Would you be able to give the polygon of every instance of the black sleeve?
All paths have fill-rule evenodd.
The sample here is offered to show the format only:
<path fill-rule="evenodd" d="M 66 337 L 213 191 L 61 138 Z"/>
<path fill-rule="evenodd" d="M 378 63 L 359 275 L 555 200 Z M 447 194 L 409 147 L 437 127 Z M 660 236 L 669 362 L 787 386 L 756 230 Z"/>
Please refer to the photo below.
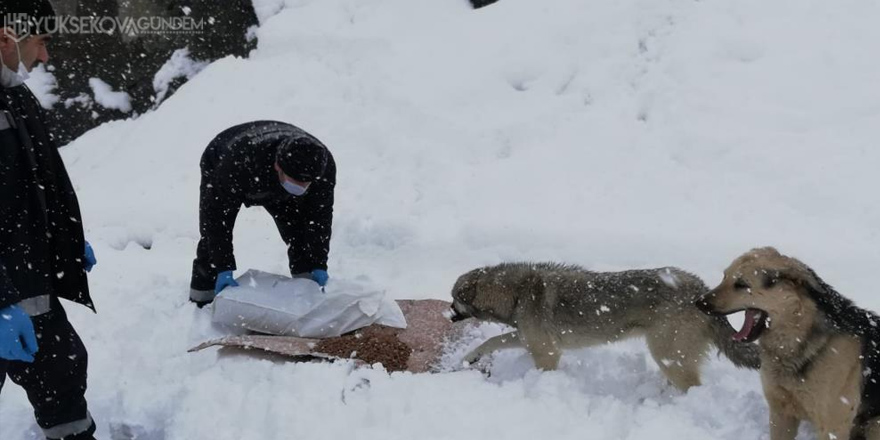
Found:
<path fill-rule="evenodd" d="M 12 234 L 14 225 L 19 217 L 10 212 L 16 204 L 12 202 L 19 196 L 13 190 L 21 187 L 15 170 L 22 166 L 15 153 L 19 150 L 15 130 L 10 127 L 0 131 L 0 234 Z M 3 262 L 0 257 L 0 309 L 19 302 L 21 299 L 19 293 L 12 283 L 11 279 Z M 6 235 L 0 238 L 0 246 L 6 247 L 9 243 Z M 6 121 L 2 106 L 0 108 L 0 125 Z"/>
<path fill-rule="evenodd" d="M 233 231 L 236 218 L 243 202 L 244 188 L 241 187 L 243 175 L 241 168 L 236 162 L 234 157 L 221 158 L 213 169 L 206 171 L 203 163 L 203 180 L 200 198 L 200 219 L 202 236 L 208 239 L 211 261 L 217 273 L 236 269 L 233 245 Z"/>
<path fill-rule="evenodd" d="M 322 185 L 318 188 L 315 194 L 311 194 L 305 204 L 302 228 L 303 234 L 301 255 L 312 269 L 327 269 L 327 265 L 332 229 L 336 170 L 332 158 L 328 165 L 328 169 L 321 181 Z"/>
<path fill-rule="evenodd" d="M 2 309 L 17 303 L 21 300 L 20 296 L 16 288 L 14 287 L 5 267 L 1 261 L 0 263 L 0 309 Z"/>
<path fill-rule="evenodd" d="M 316 269 L 327 269 L 327 265 L 332 227 L 336 170 L 331 158 L 324 177 L 310 188 L 309 193 L 300 200 L 290 199 L 288 203 L 266 207 L 274 217 L 280 233 L 289 247 L 288 252 L 291 275 L 306 273 Z"/>

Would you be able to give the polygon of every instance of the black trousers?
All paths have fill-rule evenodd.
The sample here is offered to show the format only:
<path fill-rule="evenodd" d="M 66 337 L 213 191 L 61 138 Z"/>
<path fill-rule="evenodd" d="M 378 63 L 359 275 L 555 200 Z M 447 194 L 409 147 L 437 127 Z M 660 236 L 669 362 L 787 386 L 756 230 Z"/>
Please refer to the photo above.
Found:
<path fill-rule="evenodd" d="M 308 253 L 298 247 L 296 241 L 302 227 L 296 222 L 301 216 L 298 211 L 299 207 L 294 203 L 287 203 L 273 203 L 263 206 L 272 217 L 282 239 L 288 247 L 288 255 L 291 275 L 310 272 L 314 268 L 304 258 Z M 195 290 L 214 290 L 217 274 L 211 263 L 209 241 L 205 238 L 206 229 L 202 220 L 201 237 L 197 246 L 197 255 L 193 263 L 191 283 L 191 288 Z"/>
<path fill-rule="evenodd" d="M 0 359 L 0 391 L 7 375 L 16 384 L 24 389 L 34 409 L 35 417 L 39 426 L 45 430 L 50 430 L 59 426 L 76 423 L 90 418 L 85 397 L 87 377 L 88 353 L 80 338 L 70 323 L 59 301 L 53 297 L 52 310 L 48 313 L 32 318 L 37 336 L 38 350 L 33 363 L 29 363 Z M 95 427 L 93 423 L 89 431 L 76 436 L 64 433 L 54 438 L 77 438 L 90 439 Z"/>

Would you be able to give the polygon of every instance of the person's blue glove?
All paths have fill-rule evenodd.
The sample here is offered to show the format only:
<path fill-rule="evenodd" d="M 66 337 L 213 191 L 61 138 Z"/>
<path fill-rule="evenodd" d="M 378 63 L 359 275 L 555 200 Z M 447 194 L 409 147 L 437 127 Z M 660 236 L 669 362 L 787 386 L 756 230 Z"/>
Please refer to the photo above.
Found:
<path fill-rule="evenodd" d="M 329 279 L 329 275 L 327 271 L 322 269 L 314 269 L 311 273 L 311 279 L 320 285 L 320 286 L 325 287 Z"/>
<path fill-rule="evenodd" d="M 0 310 L 0 358 L 16 361 L 34 362 L 34 355 L 38 350 L 38 346 L 34 328 L 30 316 L 18 307 L 13 305 Z"/>
<path fill-rule="evenodd" d="M 85 243 L 84 260 L 85 258 L 84 267 L 87 272 L 90 272 L 97 262 L 93 249 L 87 240 Z"/>
<path fill-rule="evenodd" d="M 219 294 L 224 288 L 231 286 L 235 287 L 239 285 L 233 277 L 233 271 L 225 271 L 219 273 L 215 284 L 215 294 Z"/>

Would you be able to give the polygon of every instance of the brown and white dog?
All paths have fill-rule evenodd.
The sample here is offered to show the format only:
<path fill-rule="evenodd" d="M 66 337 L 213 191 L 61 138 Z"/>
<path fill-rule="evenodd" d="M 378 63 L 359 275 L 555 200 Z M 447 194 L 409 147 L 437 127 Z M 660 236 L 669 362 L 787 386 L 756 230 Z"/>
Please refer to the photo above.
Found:
<path fill-rule="evenodd" d="M 770 440 L 794 440 L 801 421 L 809 421 L 816 429 L 820 439 L 857 440 L 880 440 L 880 349 L 880 318 L 872 312 L 857 307 L 817 276 L 815 272 L 799 260 L 781 254 L 774 248 L 766 247 L 752 250 L 739 257 L 725 270 L 723 281 L 697 301 L 697 306 L 709 314 L 722 315 L 745 311 L 745 319 L 742 329 L 734 335 L 735 339 L 746 342 L 757 341 L 760 348 L 762 384 L 770 411 Z"/>

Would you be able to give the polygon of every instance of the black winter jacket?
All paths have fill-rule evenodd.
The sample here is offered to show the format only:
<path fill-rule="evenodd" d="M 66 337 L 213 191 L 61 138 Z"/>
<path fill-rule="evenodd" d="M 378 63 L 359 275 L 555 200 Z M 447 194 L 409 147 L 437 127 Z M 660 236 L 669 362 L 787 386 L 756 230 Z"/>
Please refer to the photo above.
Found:
<path fill-rule="evenodd" d="M 10 88 L 0 87 L 0 309 L 25 299 L 46 295 L 53 295 L 81 303 L 95 310 L 90 297 L 83 261 L 84 255 L 84 240 L 81 214 L 77 198 L 53 137 L 48 130 L 44 111 L 30 90 L 24 85 Z"/>
<path fill-rule="evenodd" d="M 313 269 L 326 269 L 332 228 L 336 167 L 333 156 L 328 152 L 328 159 L 324 175 L 311 184 L 306 194 L 297 197 L 286 192 L 280 184 L 274 165 L 279 144 L 292 137 L 307 137 L 320 145 L 318 140 L 303 130 L 290 124 L 273 121 L 254 121 L 229 128 L 216 136 L 206 149 L 201 160 L 202 182 L 200 208 L 203 238 L 208 240 L 211 262 L 217 272 L 237 269 L 233 253 L 233 227 L 241 206 L 263 206 L 273 213 L 283 213 L 283 223 L 278 224 L 279 229 L 297 257 L 291 261 L 291 273 L 307 272 Z"/>

